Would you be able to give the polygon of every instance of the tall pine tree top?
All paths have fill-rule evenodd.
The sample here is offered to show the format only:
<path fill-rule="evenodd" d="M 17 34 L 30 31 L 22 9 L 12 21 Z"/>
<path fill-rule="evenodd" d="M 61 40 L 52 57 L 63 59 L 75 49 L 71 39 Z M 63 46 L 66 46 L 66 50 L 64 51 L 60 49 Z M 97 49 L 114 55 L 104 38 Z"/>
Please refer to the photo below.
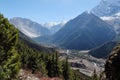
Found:
<path fill-rule="evenodd" d="M 19 56 L 19 55 L 15 48 L 18 41 L 18 33 L 17 29 L 15 29 L 13 25 L 9 23 L 8 19 L 7 18 L 3 18 L 5 17 L 1 14 L 0 15 L 0 80 L 13 80 L 11 79 L 16 77 L 14 76 L 18 73 L 20 65 Z"/>

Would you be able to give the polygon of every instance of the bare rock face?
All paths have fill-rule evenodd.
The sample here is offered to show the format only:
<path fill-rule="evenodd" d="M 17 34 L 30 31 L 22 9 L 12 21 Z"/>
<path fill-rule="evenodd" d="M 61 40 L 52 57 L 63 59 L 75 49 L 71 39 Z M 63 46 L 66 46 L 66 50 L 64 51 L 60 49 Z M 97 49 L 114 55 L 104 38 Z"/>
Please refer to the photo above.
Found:
<path fill-rule="evenodd" d="M 120 44 L 118 44 L 113 50 L 111 53 L 111 54 L 107 60 L 105 66 L 105 70 L 106 78 L 109 80 L 120 80 Z"/>

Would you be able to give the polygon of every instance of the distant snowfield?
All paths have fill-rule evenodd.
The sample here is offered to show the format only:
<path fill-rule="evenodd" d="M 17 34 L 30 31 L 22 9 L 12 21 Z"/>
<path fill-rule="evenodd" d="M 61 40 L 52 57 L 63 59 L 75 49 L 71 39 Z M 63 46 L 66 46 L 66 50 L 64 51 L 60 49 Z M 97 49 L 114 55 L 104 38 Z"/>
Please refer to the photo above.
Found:
<path fill-rule="evenodd" d="M 41 25 L 49 29 L 53 28 L 54 26 L 59 25 L 63 26 L 68 22 L 66 21 L 62 21 L 60 22 L 52 22 L 40 23 Z"/>

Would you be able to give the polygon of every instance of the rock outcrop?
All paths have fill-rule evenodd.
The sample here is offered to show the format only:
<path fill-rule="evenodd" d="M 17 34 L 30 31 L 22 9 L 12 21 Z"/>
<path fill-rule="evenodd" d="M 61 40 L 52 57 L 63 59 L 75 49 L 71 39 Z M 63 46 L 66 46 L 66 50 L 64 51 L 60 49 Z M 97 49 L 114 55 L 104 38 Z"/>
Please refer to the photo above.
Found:
<path fill-rule="evenodd" d="M 120 80 L 120 42 L 113 50 L 111 53 L 111 54 L 107 60 L 105 66 L 105 70 L 106 78 L 109 80 Z"/>

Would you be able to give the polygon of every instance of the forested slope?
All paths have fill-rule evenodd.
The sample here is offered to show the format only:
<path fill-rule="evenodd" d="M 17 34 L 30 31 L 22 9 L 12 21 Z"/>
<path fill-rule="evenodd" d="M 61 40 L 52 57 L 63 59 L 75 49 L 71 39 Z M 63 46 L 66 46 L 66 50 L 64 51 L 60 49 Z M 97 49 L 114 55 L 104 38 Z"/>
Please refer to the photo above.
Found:
<path fill-rule="evenodd" d="M 8 19 L 4 18 L 3 15 L 0 14 L 0 80 L 19 80 L 19 77 L 17 77 L 17 73 L 18 74 L 20 69 L 29 69 L 33 72 L 30 72 L 33 74 L 37 72 L 41 72 L 43 75 L 43 77 L 58 77 L 62 79 L 63 80 L 86 80 L 90 79 L 90 78 L 84 75 L 79 73 L 80 72 L 73 71 L 70 67 L 70 63 L 68 63 L 68 58 L 67 58 L 64 60 L 63 61 L 59 60 L 59 54 L 52 49 L 44 47 L 40 45 L 38 45 L 24 35 L 21 38 L 21 32 L 19 37 L 19 32 L 14 26 L 9 23 Z"/>

